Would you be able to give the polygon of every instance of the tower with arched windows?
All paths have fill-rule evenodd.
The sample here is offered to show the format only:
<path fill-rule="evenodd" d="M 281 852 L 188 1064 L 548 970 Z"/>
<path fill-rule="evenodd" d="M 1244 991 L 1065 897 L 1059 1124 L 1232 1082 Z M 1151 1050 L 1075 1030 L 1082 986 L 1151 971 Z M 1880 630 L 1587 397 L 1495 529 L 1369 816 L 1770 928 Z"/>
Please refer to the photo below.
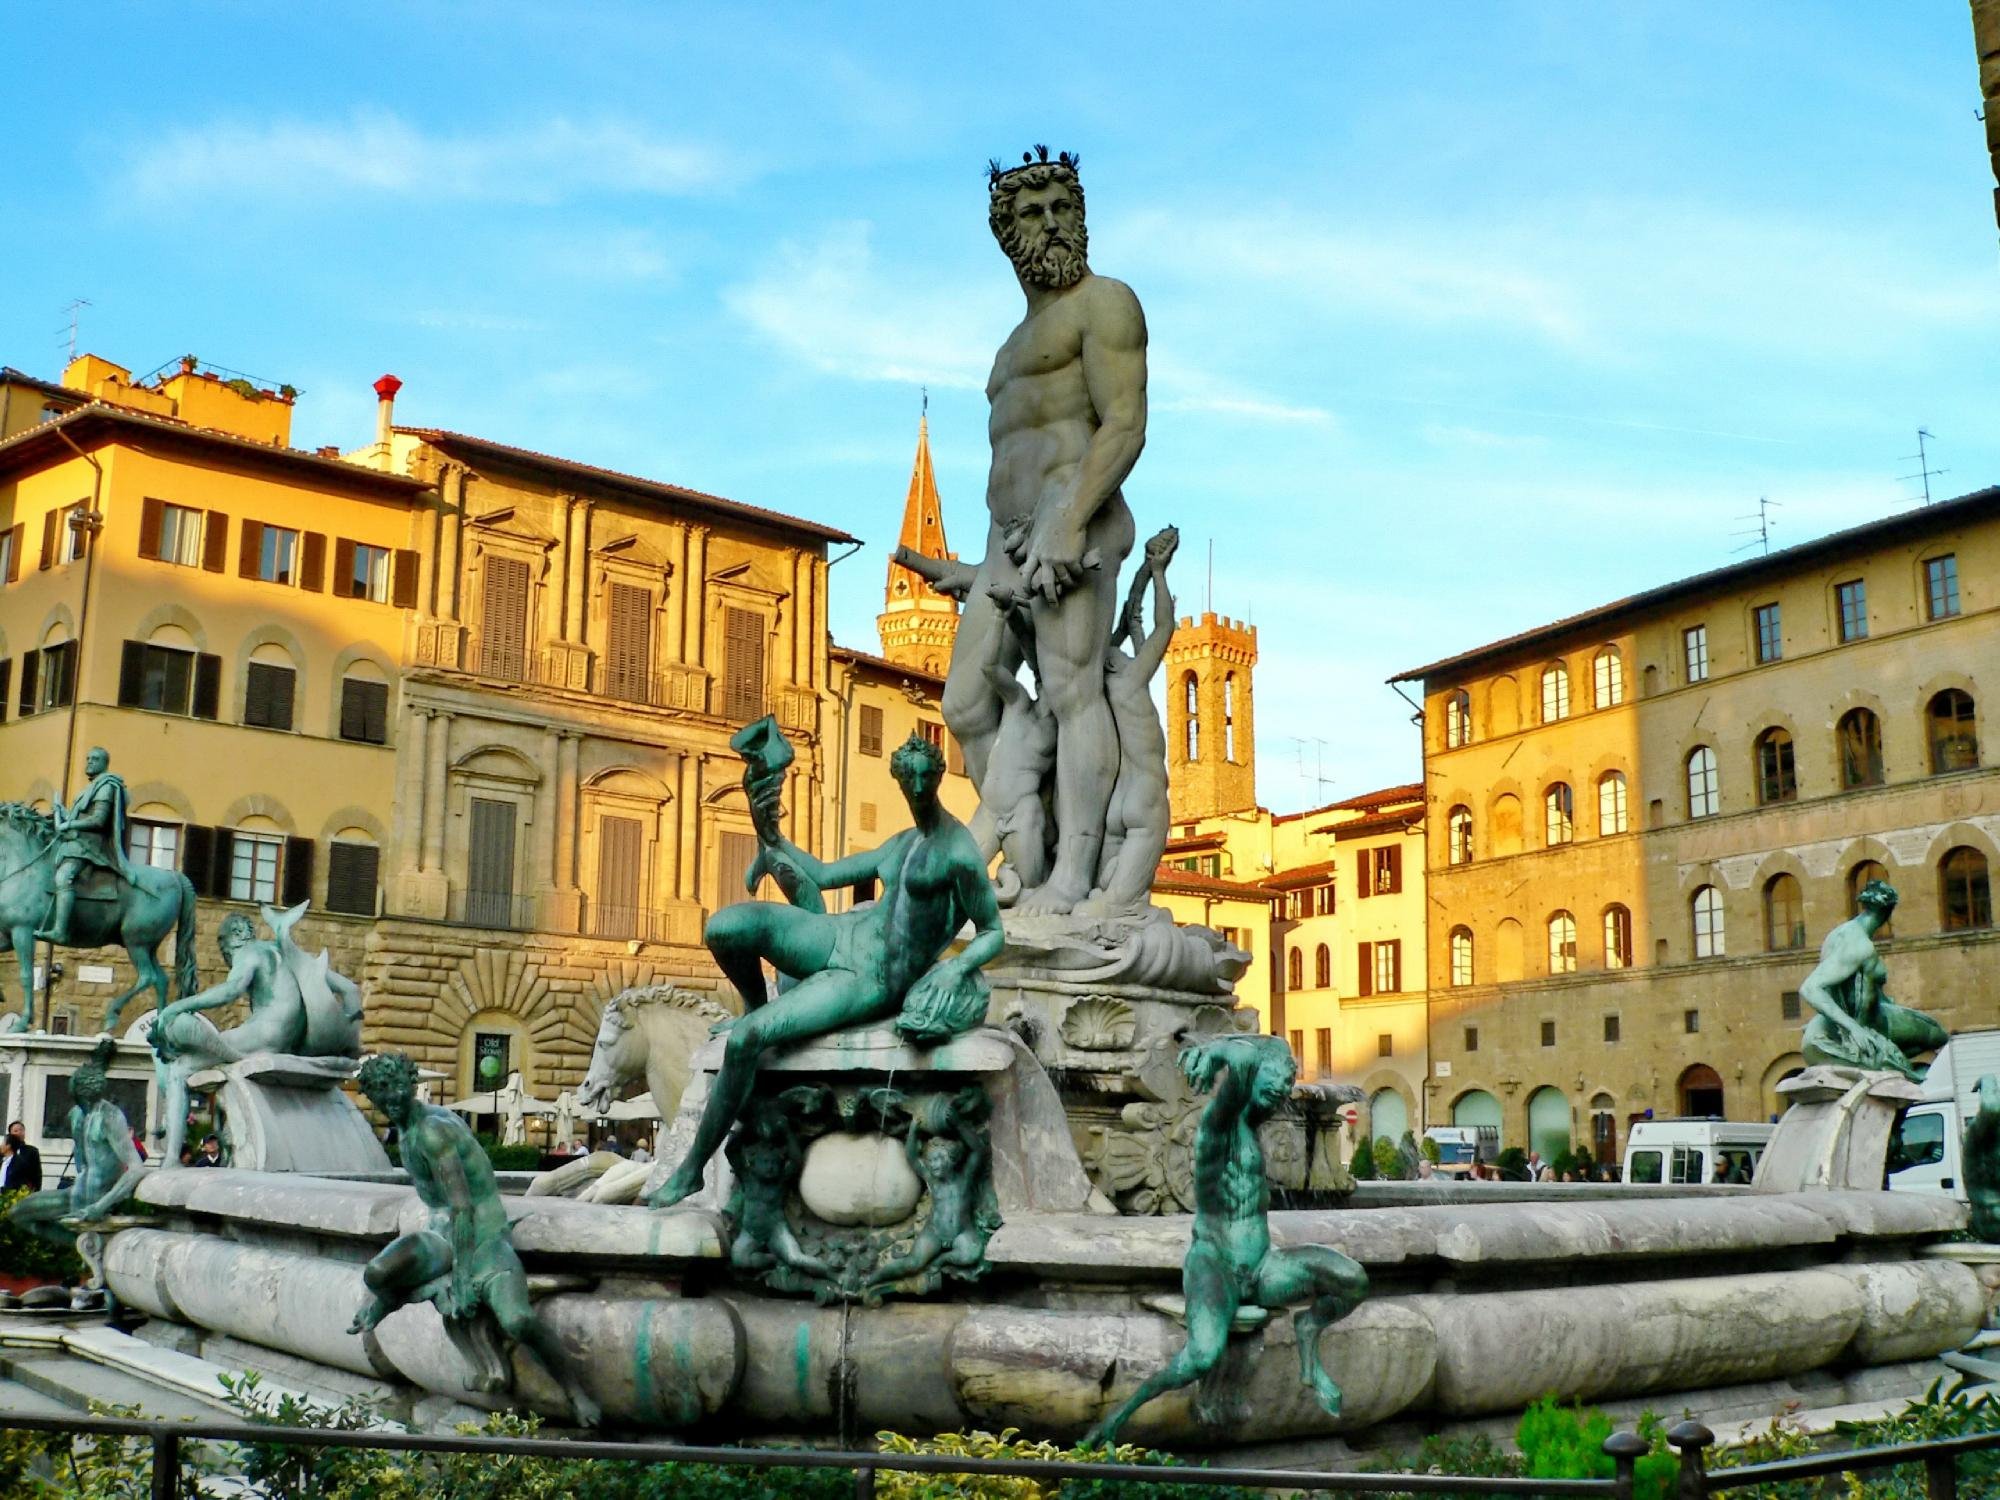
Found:
<path fill-rule="evenodd" d="M 1257 659 L 1256 627 L 1208 612 L 1199 617 L 1180 619 L 1165 658 L 1171 814 L 1175 822 L 1189 822 L 1211 815 L 1248 810 L 1256 806 L 1252 673 Z"/>
<path fill-rule="evenodd" d="M 958 622 L 958 605 L 913 571 L 897 562 L 892 554 L 887 570 L 884 611 L 877 618 L 884 659 L 942 678 L 949 665 Z M 921 417 L 917 446 L 897 544 L 924 555 L 942 559 L 953 557 L 947 547 L 928 438 L 927 416 Z"/>

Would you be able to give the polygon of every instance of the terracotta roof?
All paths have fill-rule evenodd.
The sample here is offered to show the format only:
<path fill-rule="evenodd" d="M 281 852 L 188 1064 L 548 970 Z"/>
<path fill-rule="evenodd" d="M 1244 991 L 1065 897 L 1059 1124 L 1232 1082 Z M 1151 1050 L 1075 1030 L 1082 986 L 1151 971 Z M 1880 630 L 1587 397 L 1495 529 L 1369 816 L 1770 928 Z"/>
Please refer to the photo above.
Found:
<path fill-rule="evenodd" d="M 1165 846 L 1168 851 L 1181 852 L 1200 850 L 1220 849 L 1226 846 L 1226 834 L 1218 831 L 1208 833 L 1171 837 Z"/>
<path fill-rule="evenodd" d="M 1422 802 L 1425 795 L 1425 788 L 1422 782 L 1392 786 L 1365 793 L 1331 804 L 1323 811 L 1337 811 L 1344 810 L 1369 811 L 1401 803 Z"/>
<path fill-rule="evenodd" d="M 2000 487 L 1989 487 L 1953 499 L 1911 509 L 1741 562 L 1687 577 L 1395 675 L 1388 682 L 1416 681 L 1459 672 L 1481 662 L 1521 653 L 1577 633 L 1649 614 L 1684 598 L 1738 588 L 1848 553 L 1935 532 L 1984 518 L 1986 513 L 2000 511 Z"/>
<path fill-rule="evenodd" d="M 1398 811 L 1384 811 L 1343 823 L 1326 825 L 1312 831 L 1319 833 L 1330 833 L 1339 841 L 1391 831 L 1406 831 L 1415 827 L 1423 821 L 1424 812 L 1420 807 Z"/>
<path fill-rule="evenodd" d="M 831 656 L 852 662 L 858 666 L 886 674 L 900 676 L 933 688 L 941 692 L 944 684 L 944 678 L 918 668 L 895 662 L 886 658 L 831 642 L 828 649 Z"/>
<path fill-rule="evenodd" d="M 1336 873 L 1337 861 L 1327 860 L 1275 873 L 1259 882 L 1267 889 L 1280 891 L 1325 883 L 1326 877 Z"/>
<path fill-rule="evenodd" d="M 1268 904 L 1272 894 L 1258 885 L 1242 883 L 1162 864 L 1157 867 L 1152 889 L 1158 891 L 1205 896 Z"/>
<path fill-rule="evenodd" d="M 495 463 L 591 483 L 623 491 L 642 498 L 668 500 L 681 506 L 826 541 L 848 543 L 860 540 L 842 530 L 761 507 L 663 482 L 444 429 L 397 426 L 394 430 L 438 447 L 459 451 Z"/>
<path fill-rule="evenodd" d="M 0 366 L 0 383 L 12 384 L 32 389 L 46 395 L 63 399 L 75 404 L 86 403 L 92 399 L 88 393 L 35 377 L 11 366 Z"/>
<path fill-rule="evenodd" d="M 373 492 L 403 500 L 430 488 L 424 481 L 193 425 L 178 419 L 139 413 L 128 408 L 94 401 L 0 443 L 0 475 L 19 472 L 75 456 L 58 434 L 66 434 L 84 448 L 92 443 L 141 438 L 223 453 L 247 466 L 274 469 L 293 478 L 305 478 L 334 487 Z"/>

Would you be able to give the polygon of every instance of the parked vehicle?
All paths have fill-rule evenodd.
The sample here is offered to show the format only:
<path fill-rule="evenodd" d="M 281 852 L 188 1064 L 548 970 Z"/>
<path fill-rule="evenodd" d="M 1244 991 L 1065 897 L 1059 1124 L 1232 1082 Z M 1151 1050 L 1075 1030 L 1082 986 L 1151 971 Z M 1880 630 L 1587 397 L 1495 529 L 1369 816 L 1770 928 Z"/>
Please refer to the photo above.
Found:
<path fill-rule="evenodd" d="M 1437 1169 L 1442 1175 L 1466 1176 L 1474 1162 L 1493 1162 L 1499 1154 L 1499 1133 L 1496 1126 L 1476 1126 L 1440 1125 L 1427 1128 L 1423 1137 L 1437 1144 L 1439 1152 Z"/>
<path fill-rule="evenodd" d="M 1923 1099 L 1907 1108 L 1890 1140 L 1887 1167 L 1887 1185 L 1891 1190 L 1939 1193 L 1966 1201 L 1960 1152 L 1964 1126 L 1978 1110 L 1975 1095 L 1978 1080 L 1987 1073 L 2000 1074 L 2000 1029 L 1955 1034 L 1937 1053 L 1922 1083 Z"/>
<path fill-rule="evenodd" d="M 1748 1184 L 1776 1127 L 1770 1124 L 1732 1122 L 1712 1117 L 1636 1121 L 1630 1128 L 1623 1164 L 1623 1182 L 1634 1184 Z"/>

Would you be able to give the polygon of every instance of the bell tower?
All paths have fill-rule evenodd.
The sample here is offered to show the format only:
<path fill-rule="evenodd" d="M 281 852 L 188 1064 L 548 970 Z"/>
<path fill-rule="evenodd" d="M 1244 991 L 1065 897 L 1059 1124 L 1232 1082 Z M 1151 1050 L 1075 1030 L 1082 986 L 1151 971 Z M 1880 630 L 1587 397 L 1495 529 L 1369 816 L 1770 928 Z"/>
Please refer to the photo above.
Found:
<path fill-rule="evenodd" d="M 1249 810 L 1256 807 L 1252 673 L 1257 659 L 1256 627 L 1206 611 L 1198 620 L 1190 617 L 1180 619 L 1165 656 L 1171 820 L 1179 824 L 1214 815 Z"/>
<path fill-rule="evenodd" d="M 943 678 L 949 666 L 958 620 L 957 602 L 937 591 L 923 578 L 894 560 L 893 553 L 887 569 L 884 610 L 877 618 L 883 657 L 899 665 Z M 898 542 L 916 553 L 943 559 L 956 556 L 948 551 L 928 440 L 927 411 L 921 417 L 916 451 Z"/>

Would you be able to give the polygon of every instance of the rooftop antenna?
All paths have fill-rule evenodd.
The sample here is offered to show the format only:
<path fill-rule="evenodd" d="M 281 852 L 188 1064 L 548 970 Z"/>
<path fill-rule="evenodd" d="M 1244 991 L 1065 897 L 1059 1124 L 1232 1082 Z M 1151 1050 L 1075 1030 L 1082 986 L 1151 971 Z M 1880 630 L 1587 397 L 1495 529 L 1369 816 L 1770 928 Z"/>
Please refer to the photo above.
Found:
<path fill-rule="evenodd" d="M 80 315 L 81 310 L 94 305 L 87 299 L 77 298 L 69 302 L 62 311 L 67 320 L 66 327 L 58 332 L 66 335 L 68 362 L 74 362 L 77 350 Z"/>
<path fill-rule="evenodd" d="M 1207 564 L 1204 612 L 1213 613 L 1213 570 L 1214 548 L 1212 536 L 1207 542 Z"/>
<path fill-rule="evenodd" d="M 920 387 L 922 406 L 922 415 L 927 417 L 928 403 L 928 394 L 927 385 Z"/>
<path fill-rule="evenodd" d="M 1917 461 L 1920 469 L 1915 473 L 1899 476 L 1899 481 L 1921 480 L 1923 490 L 1923 503 L 1927 506 L 1933 503 L 1929 483 L 1930 478 L 1948 473 L 1948 469 L 1933 469 L 1929 467 L 1927 455 L 1927 443 L 1935 438 L 1926 427 L 1918 427 L 1917 432 L 1919 454 L 1901 456 L 1902 461 Z"/>
<path fill-rule="evenodd" d="M 1759 510 L 1755 516 L 1746 516 L 1735 518 L 1744 521 L 1753 521 L 1757 524 L 1751 529 L 1732 533 L 1732 536 L 1750 538 L 1744 544 L 1731 550 L 1735 553 L 1745 552 L 1754 547 L 1761 549 L 1762 554 L 1768 556 L 1770 548 L 1770 533 L 1776 523 L 1768 516 L 1771 508 L 1781 508 L 1781 504 L 1760 495 L 1758 502 Z"/>
<path fill-rule="evenodd" d="M 1289 741 L 1295 745 L 1298 773 L 1301 780 L 1309 777 L 1304 762 L 1304 749 L 1309 743 L 1315 749 L 1315 761 L 1313 770 L 1310 774 L 1316 789 L 1316 797 L 1324 799 L 1328 791 L 1335 783 L 1335 779 L 1327 774 L 1324 767 L 1324 752 L 1329 741 L 1322 737 L 1290 736 Z"/>

